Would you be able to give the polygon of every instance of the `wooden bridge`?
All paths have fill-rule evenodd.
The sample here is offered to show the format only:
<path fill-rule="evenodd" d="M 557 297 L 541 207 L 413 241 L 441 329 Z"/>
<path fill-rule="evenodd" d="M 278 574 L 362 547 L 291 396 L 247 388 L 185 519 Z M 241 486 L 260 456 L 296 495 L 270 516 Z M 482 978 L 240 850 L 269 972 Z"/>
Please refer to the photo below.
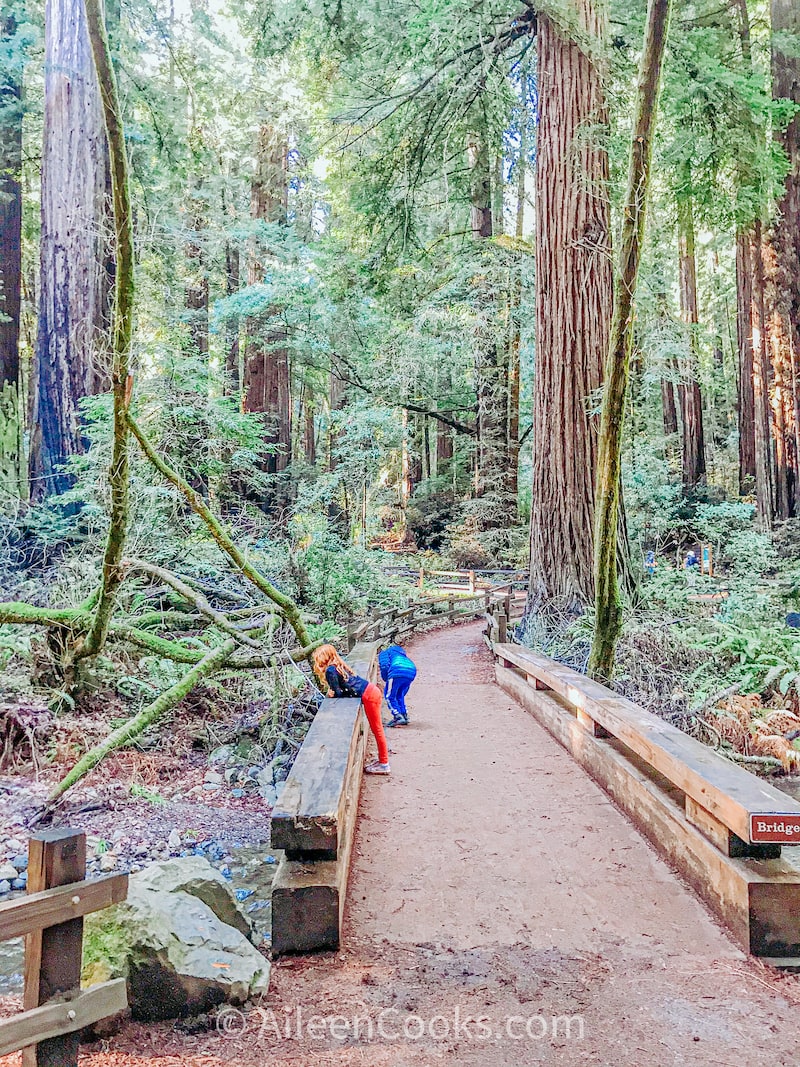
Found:
<path fill-rule="evenodd" d="M 403 609 L 388 609 L 351 630 L 351 661 L 361 675 L 376 678 L 376 652 L 382 643 L 407 641 L 421 627 L 479 616 L 486 620 L 485 642 L 494 657 L 496 683 L 547 730 L 603 789 L 721 919 L 745 951 L 777 966 L 800 969 L 800 864 L 789 856 L 800 843 L 800 804 L 670 724 L 586 676 L 509 641 L 510 624 L 521 615 L 525 601 L 516 577 L 478 591 L 475 573 L 436 575 L 461 584 L 464 595 L 429 596 Z M 325 700 L 277 801 L 272 820 L 272 847 L 286 850 L 273 897 L 273 952 L 279 954 L 333 948 L 340 944 L 349 869 L 358 808 L 367 732 L 358 701 Z"/>

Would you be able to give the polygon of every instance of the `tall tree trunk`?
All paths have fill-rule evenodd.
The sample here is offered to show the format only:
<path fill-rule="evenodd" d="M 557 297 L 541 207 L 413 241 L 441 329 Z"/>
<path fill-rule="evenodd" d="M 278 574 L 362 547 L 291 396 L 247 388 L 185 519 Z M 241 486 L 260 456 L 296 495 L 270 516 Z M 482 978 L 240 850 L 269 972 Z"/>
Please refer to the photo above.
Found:
<path fill-rule="evenodd" d="M 41 187 L 40 293 L 38 326 L 32 386 L 34 393 L 30 472 L 32 496 L 36 499 L 68 489 L 74 480 L 62 468 L 69 458 L 86 448 L 79 409 L 80 400 L 107 387 L 109 379 L 105 336 L 108 326 L 108 280 L 104 252 L 108 158 L 98 88 L 95 78 L 82 0 L 47 0 L 45 19 L 45 75 L 44 134 Z"/>
<path fill-rule="evenodd" d="M 776 479 L 776 513 L 781 519 L 800 512 L 800 481 L 798 473 L 795 379 L 794 369 L 800 356 L 800 112 L 796 112 L 785 130 L 776 132 L 776 139 L 788 157 L 789 171 L 777 205 L 777 219 L 771 236 L 770 263 L 769 336 L 771 360 L 774 378 L 773 403 Z M 771 0 L 772 37 L 772 98 L 800 105 L 800 59 L 797 54 L 800 37 L 800 9 L 795 0 Z"/>
<path fill-rule="evenodd" d="M 751 274 L 751 333 L 755 477 L 758 524 L 762 530 L 767 531 L 772 527 L 774 501 L 770 436 L 769 367 L 765 305 L 765 278 L 763 252 L 764 247 L 762 225 L 757 219 L 753 226 L 750 250 Z"/>
<path fill-rule="evenodd" d="M 589 674 L 608 680 L 613 672 L 617 642 L 622 630 L 622 603 L 617 572 L 619 516 L 623 422 L 633 340 L 633 310 L 645 224 L 654 132 L 671 0 L 650 0 L 638 82 L 636 110 L 630 156 L 628 181 L 620 243 L 619 262 L 614 285 L 614 308 L 604 386 L 598 459 L 594 570 L 596 598 L 596 623 L 589 663 Z"/>
<path fill-rule="evenodd" d="M 266 440 L 269 450 L 266 460 L 266 471 L 274 475 L 285 471 L 291 459 L 291 442 L 292 438 L 289 357 L 283 332 L 273 327 L 265 334 L 264 326 L 250 324 L 245 356 L 245 410 L 265 415 Z M 270 125 L 260 127 L 256 156 L 257 168 L 251 186 L 251 214 L 254 219 L 269 223 L 285 224 L 287 208 L 287 146 L 284 137 Z M 264 266 L 258 254 L 254 254 L 250 260 L 248 282 L 252 285 L 263 282 Z M 286 503 L 288 496 L 284 488 L 275 488 L 266 503 L 272 508 Z"/>
<path fill-rule="evenodd" d="M 507 489 L 510 499 L 518 501 L 520 386 L 521 327 L 521 308 L 523 289 L 524 253 L 521 249 L 516 277 L 510 287 L 511 297 L 510 317 L 511 321 L 511 334 L 509 342 L 508 380 L 508 409 L 507 428 L 508 450 L 508 476 Z M 529 146 L 528 141 L 529 114 L 528 97 L 528 73 L 524 69 L 521 75 L 520 96 L 520 147 L 517 165 L 517 198 L 515 222 L 515 235 L 520 242 L 523 238 Z"/>
<path fill-rule="evenodd" d="M 189 208 L 189 233 L 185 248 L 188 274 L 185 298 L 186 314 L 190 344 L 193 352 L 203 358 L 208 357 L 209 345 L 209 282 L 204 241 L 206 228 L 205 207 L 201 197 L 202 182 L 194 179 Z"/>
<path fill-rule="evenodd" d="M 753 233 L 751 227 L 739 227 L 736 236 L 736 319 L 738 358 L 738 419 L 739 441 L 739 493 L 749 493 L 755 484 L 756 471 L 755 416 L 753 331 L 753 276 L 752 257 Z"/>
<path fill-rule="evenodd" d="M 701 388 L 697 379 L 699 348 L 698 328 L 699 322 L 696 271 L 694 215 L 690 179 L 688 179 L 688 188 L 678 199 L 678 231 L 681 316 L 689 331 L 688 347 L 678 388 L 682 420 L 682 479 L 685 490 L 691 490 L 705 480 L 706 470 Z"/>
<path fill-rule="evenodd" d="M 677 434 L 678 430 L 678 419 L 674 386 L 672 380 L 668 378 L 662 378 L 661 386 L 663 426 L 665 436 L 670 437 Z"/>
<path fill-rule="evenodd" d="M 226 325 L 226 354 L 225 358 L 226 376 L 226 390 L 233 396 L 241 396 L 240 349 L 239 324 L 238 318 L 230 318 Z M 231 296 L 239 290 L 240 282 L 240 255 L 239 248 L 230 240 L 226 245 L 225 251 L 226 271 L 226 295 Z"/>
<path fill-rule="evenodd" d="M 477 515 L 479 527 L 484 530 L 502 528 L 508 525 L 509 504 L 507 490 L 509 462 L 507 428 L 508 386 L 508 355 L 507 340 L 498 337 L 495 319 L 499 297 L 490 250 L 484 249 L 485 262 L 478 276 L 478 285 L 482 286 L 478 301 L 478 323 L 475 349 L 477 405 L 477 453 L 476 494 L 486 502 Z M 470 174 L 472 235 L 475 242 L 484 242 L 493 235 L 492 188 L 489 150 L 484 130 L 470 135 L 467 140 L 467 152 Z"/>
<path fill-rule="evenodd" d="M 556 598 L 570 610 L 580 610 L 592 599 L 594 490 L 598 423 L 591 413 L 602 378 L 602 367 L 608 343 L 612 303 L 612 273 L 607 186 L 609 161 L 601 137 L 588 136 L 587 130 L 607 122 L 601 72 L 589 51 L 566 38 L 556 22 L 542 11 L 538 18 L 539 113 L 536 176 L 536 360 L 533 409 L 533 466 L 529 608 L 533 610 Z M 581 0 L 577 5 L 581 29 L 600 49 L 606 33 L 601 5 Z"/>
<path fill-rule="evenodd" d="M 20 333 L 22 259 L 22 197 L 20 177 L 22 154 L 22 127 L 21 74 L 9 65 L 0 75 L 0 247 L 2 254 L 0 261 L 0 508 L 5 497 L 15 499 L 25 495 L 25 479 L 23 475 L 23 414 L 19 350 Z M 0 19 L 1 48 L 7 47 L 16 34 L 15 18 L 10 15 Z"/>

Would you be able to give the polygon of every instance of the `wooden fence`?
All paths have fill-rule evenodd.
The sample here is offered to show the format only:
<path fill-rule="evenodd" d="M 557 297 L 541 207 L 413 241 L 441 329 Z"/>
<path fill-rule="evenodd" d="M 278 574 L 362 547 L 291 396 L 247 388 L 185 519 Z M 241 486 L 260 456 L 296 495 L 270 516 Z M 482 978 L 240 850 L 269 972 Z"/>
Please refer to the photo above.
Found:
<path fill-rule="evenodd" d="M 800 967 L 800 868 L 783 857 L 782 847 L 800 845 L 800 803 L 667 722 L 610 689 L 561 664 L 506 640 L 504 604 L 494 599 L 487 613 L 487 643 L 496 656 L 496 681 L 543 725 L 606 791 L 727 924 L 746 950 L 779 966 Z"/>
<path fill-rule="evenodd" d="M 82 991 L 80 984 L 84 916 L 127 899 L 128 875 L 114 875 L 86 881 L 86 834 L 66 828 L 37 834 L 29 841 L 27 896 L 0 904 L 0 942 L 26 936 L 23 1012 L 0 1023 L 0 1055 L 23 1049 L 23 1067 L 77 1067 L 80 1030 L 127 1008 L 126 980 L 108 981 Z"/>

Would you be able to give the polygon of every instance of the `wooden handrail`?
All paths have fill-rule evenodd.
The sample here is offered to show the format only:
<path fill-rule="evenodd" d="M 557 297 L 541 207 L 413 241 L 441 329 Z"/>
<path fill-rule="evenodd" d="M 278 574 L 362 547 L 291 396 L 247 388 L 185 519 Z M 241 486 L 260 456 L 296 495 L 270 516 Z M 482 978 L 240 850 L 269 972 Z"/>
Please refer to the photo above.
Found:
<path fill-rule="evenodd" d="M 800 804 L 771 785 L 732 763 L 700 741 L 603 685 L 563 665 L 519 645 L 497 644 L 494 650 L 500 662 L 516 666 L 539 688 L 551 689 L 575 711 L 618 740 L 745 843 L 775 842 L 775 831 L 768 832 L 757 829 L 767 815 L 770 825 L 779 821 L 797 828 L 795 833 L 786 833 L 783 844 L 800 844 Z"/>

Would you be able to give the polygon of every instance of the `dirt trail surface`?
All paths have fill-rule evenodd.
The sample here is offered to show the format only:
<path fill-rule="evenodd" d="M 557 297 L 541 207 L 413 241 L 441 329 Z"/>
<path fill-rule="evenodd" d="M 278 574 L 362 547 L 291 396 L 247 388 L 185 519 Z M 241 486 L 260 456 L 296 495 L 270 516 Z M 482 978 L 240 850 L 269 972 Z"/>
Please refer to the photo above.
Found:
<path fill-rule="evenodd" d="M 409 696 L 411 726 L 391 732 L 393 776 L 365 780 L 347 907 L 344 949 L 338 954 L 277 962 L 269 998 L 243 1016 L 231 1010 L 218 1021 L 227 1033 L 183 1034 L 168 1026 L 130 1026 L 107 1044 L 86 1051 L 81 1063 L 93 1067 L 262 1065 L 267 1063 L 300 1067 L 428 1067 L 432 1064 L 517 1067 L 533 1064 L 598 1064 L 613 1067 L 800 1065 L 800 980 L 771 971 L 744 956 L 708 913 L 601 791 L 554 741 L 492 682 L 493 668 L 476 624 L 425 635 L 411 647 L 420 672 Z"/>

